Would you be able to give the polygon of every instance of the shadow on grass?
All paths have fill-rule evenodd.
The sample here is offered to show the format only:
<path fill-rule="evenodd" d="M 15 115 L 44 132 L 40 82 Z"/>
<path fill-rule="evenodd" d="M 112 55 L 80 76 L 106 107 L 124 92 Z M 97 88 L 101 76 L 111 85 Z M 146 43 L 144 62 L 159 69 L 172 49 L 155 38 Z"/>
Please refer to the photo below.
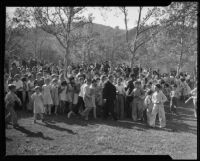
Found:
<path fill-rule="evenodd" d="M 78 133 L 73 132 L 71 129 L 69 129 L 63 128 L 56 125 L 50 124 L 46 121 L 45 120 L 45 125 L 43 124 L 37 123 L 39 124 L 47 127 L 55 130 L 61 131 L 65 131 L 69 133 L 74 135 Z"/>
<path fill-rule="evenodd" d="M 16 128 L 15 126 L 15 129 L 27 135 L 27 137 L 37 137 L 41 138 L 45 140 L 55 140 L 49 137 L 45 137 L 42 132 L 33 132 L 29 130 L 28 130 L 21 126 L 17 126 Z"/>
<path fill-rule="evenodd" d="M 75 134 L 72 130 L 68 129 L 65 129 L 55 125 L 57 123 L 64 123 L 70 125 L 74 125 L 85 126 L 99 124 L 117 127 L 129 129 L 133 129 L 143 131 L 153 128 L 148 127 L 145 122 L 134 122 L 130 119 L 126 119 L 117 121 L 109 120 L 111 119 L 105 120 L 103 120 L 99 118 L 95 120 L 90 118 L 88 122 L 84 120 L 79 117 L 75 117 L 73 116 L 69 119 L 67 118 L 67 114 L 62 114 L 64 115 L 56 115 L 48 116 L 44 119 L 47 121 L 46 126 L 53 129 L 61 131 L 67 131 L 68 133 Z M 179 101 L 178 105 L 179 105 L 177 109 L 178 114 L 179 115 L 175 116 L 169 113 L 169 102 L 165 104 L 165 108 L 167 123 L 167 127 L 163 129 L 157 128 L 155 128 L 155 130 L 159 129 L 160 130 L 178 132 L 183 132 L 196 134 L 197 132 L 197 127 L 192 125 L 194 125 L 196 120 L 193 115 L 194 115 L 193 110 L 193 105 L 191 102 L 187 104 L 181 103 Z M 23 119 L 23 117 L 28 117 L 32 116 L 29 112 L 27 115 L 24 111 L 21 115 Z M 159 125 L 158 116 L 157 114 L 156 125 Z M 179 106 L 182 105 L 184 106 Z"/>
<path fill-rule="evenodd" d="M 72 125 L 87 126 L 88 124 L 88 122 L 84 120 L 79 117 L 72 117 L 69 119 L 68 120 L 67 116 L 63 115 L 56 115 L 58 116 L 55 116 L 50 120 L 52 123 L 52 119 L 54 122 L 61 122 L 71 125 Z"/>
<path fill-rule="evenodd" d="M 181 104 L 179 101 L 179 105 L 183 105 L 183 108 L 182 106 L 178 106 L 177 111 L 178 114 L 177 115 L 173 115 L 170 113 L 169 112 L 169 107 L 165 107 L 166 116 L 167 122 L 167 127 L 165 127 L 173 132 L 178 132 L 191 133 L 196 135 L 197 133 L 197 126 L 195 125 L 197 120 L 198 119 L 194 118 L 193 105 L 192 103 L 187 105 L 183 103 Z M 160 130 L 162 130 L 161 128 Z"/>

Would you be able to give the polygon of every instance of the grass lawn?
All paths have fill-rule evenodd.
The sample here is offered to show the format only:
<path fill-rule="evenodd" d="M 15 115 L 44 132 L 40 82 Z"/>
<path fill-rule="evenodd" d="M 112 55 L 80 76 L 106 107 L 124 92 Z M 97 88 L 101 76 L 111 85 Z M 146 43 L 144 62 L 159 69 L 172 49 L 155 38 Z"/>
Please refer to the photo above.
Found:
<path fill-rule="evenodd" d="M 143 122 L 134 122 L 129 119 L 116 121 L 108 120 L 104 121 L 100 119 L 85 121 L 78 118 L 71 118 L 69 119 L 65 116 L 52 116 L 47 118 L 47 123 L 42 123 L 39 119 L 37 124 L 33 124 L 32 114 L 22 113 L 19 114 L 19 128 L 14 129 L 10 124 L 6 130 L 6 155 L 86 155 L 117 155 L 115 154 L 124 155 L 169 155 L 174 159 L 197 159 L 197 121 L 193 115 L 192 104 L 190 104 L 186 107 L 179 107 L 177 110 L 179 114 L 178 116 L 174 116 L 168 113 L 168 107 L 165 107 L 167 122 L 167 127 L 163 129 L 156 128 L 154 129 L 148 128 Z"/>

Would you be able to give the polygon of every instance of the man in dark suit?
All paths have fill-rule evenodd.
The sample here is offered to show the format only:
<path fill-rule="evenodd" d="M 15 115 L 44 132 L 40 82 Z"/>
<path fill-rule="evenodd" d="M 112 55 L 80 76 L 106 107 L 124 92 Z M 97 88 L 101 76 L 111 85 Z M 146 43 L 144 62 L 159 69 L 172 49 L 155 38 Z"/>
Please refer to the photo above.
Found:
<path fill-rule="evenodd" d="M 104 84 L 103 91 L 103 96 L 104 104 L 103 109 L 104 115 L 104 119 L 107 119 L 109 112 L 110 112 L 114 120 L 117 120 L 117 118 L 114 112 L 114 102 L 116 98 L 116 87 L 112 84 L 113 82 L 113 76 L 111 75 L 108 76 L 108 81 Z"/>

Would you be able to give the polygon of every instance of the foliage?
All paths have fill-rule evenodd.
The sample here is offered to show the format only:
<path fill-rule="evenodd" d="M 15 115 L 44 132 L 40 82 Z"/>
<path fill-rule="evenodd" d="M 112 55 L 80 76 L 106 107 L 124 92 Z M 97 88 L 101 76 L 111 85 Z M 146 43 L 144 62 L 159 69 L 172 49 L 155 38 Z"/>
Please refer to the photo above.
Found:
<path fill-rule="evenodd" d="M 117 27 L 113 28 L 99 24 L 91 23 L 92 20 L 92 16 L 84 17 L 83 14 L 86 8 L 80 7 L 75 7 L 70 9 L 70 7 L 55 7 L 51 8 L 45 7 L 20 7 L 15 13 L 15 17 L 11 20 L 7 15 L 6 32 L 6 53 L 8 53 L 14 49 L 16 54 L 26 55 L 28 52 L 39 57 L 43 54 L 47 54 L 50 59 L 52 53 L 54 55 L 52 60 L 66 55 L 66 48 L 69 48 L 68 54 L 70 62 L 79 62 L 84 61 L 88 63 L 95 62 L 101 62 L 109 59 L 114 65 L 123 62 L 130 62 L 132 53 L 130 51 L 134 51 L 134 64 L 140 64 L 145 67 L 156 67 L 161 68 L 165 66 L 169 71 L 172 67 L 176 69 L 176 65 L 180 64 L 180 68 L 191 71 L 194 66 L 196 58 L 197 48 L 197 4 L 193 2 L 174 2 L 167 7 L 155 7 L 147 11 L 147 15 L 140 20 L 138 28 L 136 27 L 125 30 L 121 30 Z M 65 26 L 68 24 L 70 12 L 72 20 L 70 27 Z M 150 18 L 154 18 L 153 22 L 149 24 L 146 24 Z"/>

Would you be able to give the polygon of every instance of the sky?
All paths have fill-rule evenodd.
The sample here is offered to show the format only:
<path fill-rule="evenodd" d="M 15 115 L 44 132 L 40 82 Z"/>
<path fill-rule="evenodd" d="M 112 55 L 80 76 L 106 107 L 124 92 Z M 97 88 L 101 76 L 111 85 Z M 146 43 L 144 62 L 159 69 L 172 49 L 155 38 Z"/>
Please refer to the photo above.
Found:
<path fill-rule="evenodd" d="M 87 11 L 85 12 L 86 16 L 88 13 L 92 13 L 94 18 L 94 23 L 101 24 L 107 26 L 113 27 L 114 29 L 117 25 L 120 29 L 125 29 L 124 18 L 123 14 L 120 11 L 117 7 L 109 7 L 109 10 L 103 10 L 99 7 L 87 7 Z M 136 22 L 138 18 L 138 14 L 139 7 L 127 7 L 128 11 L 128 29 L 130 29 L 136 26 Z M 8 12 L 9 16 L 11 16 L 12 17 L 14 12 L 17 7 L 6 7 L 6 12 Z M 144 17 L 146 15 L 148 8 L 153 8 L 151 7 L 143 7 L 142 14 L 141 18 L 142 17 Z M 151 22 L 151 20 L 148 21 Z"/>

